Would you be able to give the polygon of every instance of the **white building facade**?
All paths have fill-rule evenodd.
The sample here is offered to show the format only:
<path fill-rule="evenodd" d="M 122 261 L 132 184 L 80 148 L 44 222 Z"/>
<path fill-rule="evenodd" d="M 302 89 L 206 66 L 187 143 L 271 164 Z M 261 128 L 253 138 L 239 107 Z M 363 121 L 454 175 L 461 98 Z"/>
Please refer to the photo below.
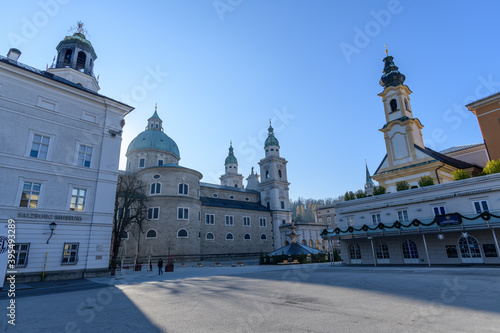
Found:
<path fill-rule="evenodd" d="M 3 187 L 3 194 L 0 198 L 0 221 L 5 224 L 10 218 L 16 222 L 16 261 L 17 281 L 39 281 L 43 274 L 46 279 L 85 277 L 108 273 L 113 211 L 116 186 L 123 119 L 134 108 L 97 93 L 99 87 L 92 71 L 96 55 L 91 44 L 80 30 L 72 36 L 67 36 L 57 47 L 57 60 L 48 71 L 38 70 L 18 62 L 20 51 L 12 48 L 7 57 L 0 57 L 0 138 L 0 182 Z"/>

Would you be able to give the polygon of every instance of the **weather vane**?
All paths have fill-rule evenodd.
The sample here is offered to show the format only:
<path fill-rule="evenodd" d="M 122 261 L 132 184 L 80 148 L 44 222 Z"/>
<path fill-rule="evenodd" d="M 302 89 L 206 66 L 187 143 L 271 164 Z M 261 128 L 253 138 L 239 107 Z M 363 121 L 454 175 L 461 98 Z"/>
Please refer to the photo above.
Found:
<path fill-rule="evenodd" d="M 77 26 L 75 27 L 71 27 L 69 31 L 69 32 L 82 34 L 85 36 L 89 35 L 87 29 L 84 28 L 84 23 L 81 21 L 77 21 Z"/>
<path fill-rule="evenodd" d="M 385 46 L 384 44 L 386 56 L 388 56 L 388 52 L 387 45 L 386 43 Z"/>
<path fill-rule="evenodd" d="M 155 103 L 155 113 L 157 110 L 157 103 Z"/>

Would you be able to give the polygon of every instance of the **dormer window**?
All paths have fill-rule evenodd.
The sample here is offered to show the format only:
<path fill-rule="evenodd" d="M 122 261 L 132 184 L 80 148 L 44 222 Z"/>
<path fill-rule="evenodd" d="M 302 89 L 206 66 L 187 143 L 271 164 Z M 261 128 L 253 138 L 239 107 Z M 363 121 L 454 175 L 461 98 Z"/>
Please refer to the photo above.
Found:
<path fill-rule="evenodd" d="M 155 126 L 158 130 L 159 126 L 157 123 Z"/>
<path fill-rule="evenodd" d="M 393 98 L 390 102 L 391 113 L 392 112 L 396 112 L 398 110 L 397 107 L 397 101 L 394 99 Z"/>

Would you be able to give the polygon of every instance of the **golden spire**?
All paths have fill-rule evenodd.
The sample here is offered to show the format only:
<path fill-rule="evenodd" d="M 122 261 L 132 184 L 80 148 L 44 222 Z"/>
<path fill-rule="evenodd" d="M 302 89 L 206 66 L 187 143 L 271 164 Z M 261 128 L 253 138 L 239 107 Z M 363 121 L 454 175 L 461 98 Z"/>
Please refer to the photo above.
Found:
<path fill-rule="evenodd" d="M 386 43 L 385 46 L 384 44 L 386 56 L 388 56 L 388 52 L 387 45 Z"/>
<path fill-rule="evenodd" d="M 155 103 L 155 113 L 157 110 L 157 103 Z"/>

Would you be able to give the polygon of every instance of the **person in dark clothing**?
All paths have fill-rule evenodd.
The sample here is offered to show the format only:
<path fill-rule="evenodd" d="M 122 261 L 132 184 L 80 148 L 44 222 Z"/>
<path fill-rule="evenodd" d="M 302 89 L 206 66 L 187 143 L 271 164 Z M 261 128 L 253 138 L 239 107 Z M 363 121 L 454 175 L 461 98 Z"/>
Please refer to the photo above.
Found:
<path fill-rule="evenodd" d="M 163 265 L 163 260 L 160 258 L 158 262 L 159 275 L 162 274 L 163 274 L 163 269 L 162 271 Z"/>

